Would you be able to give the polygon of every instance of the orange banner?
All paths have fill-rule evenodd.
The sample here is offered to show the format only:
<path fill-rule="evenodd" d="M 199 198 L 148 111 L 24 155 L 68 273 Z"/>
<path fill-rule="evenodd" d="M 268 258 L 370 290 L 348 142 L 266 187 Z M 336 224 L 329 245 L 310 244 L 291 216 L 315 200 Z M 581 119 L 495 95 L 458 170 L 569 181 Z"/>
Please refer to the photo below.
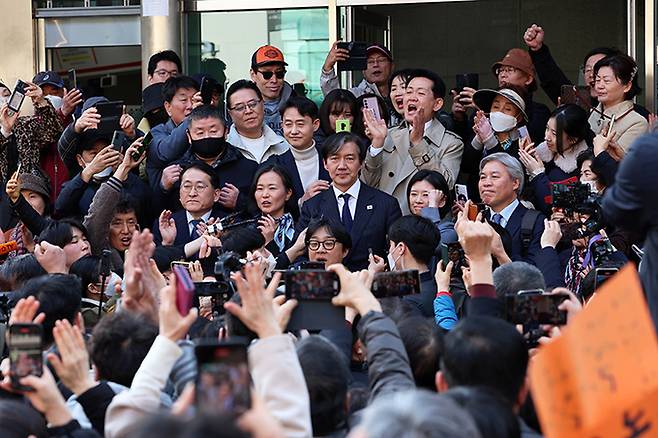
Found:
<path fill-rule="evenodd" d="M 658 437 L 658 344 L 655 331 L 635 268 L 630 264 L 604 284 L 587 307 L 569 323 L 558 339 L 542 348 L 531 364 L 529 372 L 533 397 L 545 437 L 550 438 L 604 438 L 637 438 Z"/>

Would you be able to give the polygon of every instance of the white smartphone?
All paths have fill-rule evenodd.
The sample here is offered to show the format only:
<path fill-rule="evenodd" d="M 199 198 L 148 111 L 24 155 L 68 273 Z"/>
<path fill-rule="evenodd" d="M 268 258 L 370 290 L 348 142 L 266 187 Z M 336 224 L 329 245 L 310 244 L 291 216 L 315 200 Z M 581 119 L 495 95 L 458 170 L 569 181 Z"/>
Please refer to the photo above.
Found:
<path fill-rule="evenodd" d="M 464 205 L 468 199 L 469 199 L 468 194 L 467 186 L 465 185 L 459 184 L 455 184 L 456 201 L 463 205 Z"/>
<path fill-rule="evenodd" d="M 364 98 L 363 103 L 364 108 L 371 111 L 375 119 L 379 120 L 382 119 L 380 112 L 378 103 L 377 98 L 373 96 L 374 97 L 368 97 Z"/>

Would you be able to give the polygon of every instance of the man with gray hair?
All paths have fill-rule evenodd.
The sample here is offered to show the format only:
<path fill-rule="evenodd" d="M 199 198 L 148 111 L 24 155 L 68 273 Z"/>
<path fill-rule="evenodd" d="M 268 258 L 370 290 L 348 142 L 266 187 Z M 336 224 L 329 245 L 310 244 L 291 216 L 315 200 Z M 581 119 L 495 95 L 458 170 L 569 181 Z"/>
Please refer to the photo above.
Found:
<path fill-rule="evenodd" d="M 424 390 L 413 390 L 394 393 L 389 396 L 377 400 L 370 406 L 364 410 L 363 420 L 358 427 L 350 433 L 350 438 L 382 438 L 415 437 L 438 438 L 479 438 L 481 435 L 477 428 L 475 421 L 467 411 L 445 396 Z"/>
<path fill-rule="evenodd" d="M 479 193 L 482 200 L 488 207 L 488 220 L 501 226 L 508 232 L 512 240 L 512 247 L 510 258 L 514 261 L 524 261 L 538 266 L 538 256 L 542 248 L 541 243 L 541 237 L 544 230 L 544 215 L 535 210 L 530 210 L 520 203 L 518 198 L 523 189 L 524 181 L 524 173 L 522 165 L 517 159 L 506 153 L 495 153 L 484 157 L 480 163 Z"/>
<path fill-rule="evenodd" d="M 515 294 L 522 290 L 540 289 L 543 290 L 547 287 L 542 272 L 536 267 L 527 263 L 518 261 L 499 266 L 493 271 L 493 280 L 497 295 L 500 299 L 509 294 Z"/>

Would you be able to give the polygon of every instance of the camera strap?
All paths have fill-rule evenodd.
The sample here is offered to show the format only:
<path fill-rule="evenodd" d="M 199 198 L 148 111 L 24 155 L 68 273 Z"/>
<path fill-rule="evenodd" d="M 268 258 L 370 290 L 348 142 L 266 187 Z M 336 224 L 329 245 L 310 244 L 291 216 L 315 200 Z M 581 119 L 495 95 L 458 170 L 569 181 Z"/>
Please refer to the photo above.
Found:
<path fill-rule="evenodd" d="M 521 251 L 523 258 L 527 257 L 530 245 L 532 241 L 534 225 L 536 221 L 540 214 L 539 210 L 528 209 L 525 213 L 522 219 L 520 235 L 521 239 Z"/>

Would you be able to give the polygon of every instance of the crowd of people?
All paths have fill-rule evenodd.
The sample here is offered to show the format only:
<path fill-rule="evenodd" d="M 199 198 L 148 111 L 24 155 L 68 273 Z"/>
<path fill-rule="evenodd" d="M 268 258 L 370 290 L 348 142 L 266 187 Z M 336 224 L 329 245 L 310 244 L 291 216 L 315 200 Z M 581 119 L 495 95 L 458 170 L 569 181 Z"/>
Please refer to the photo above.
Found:
<path fill-rule="evenodd" d="M 248 78 L 235 81 L 227 89 L 210 76 L 184 71 L 179 56 L 171 49 L 151 55 L 140 121 L 126 113 L 107 121 L 108 98 L 68 87 L 55 71 L 40 72 L 27 84 L 25 95 L 34 105 L 34 115 L 22 115 L 8 108 L 14 89 L 0 82 L 0 175 L 5 189 L 0 198 L 0 312 L 4 320 L 0 392 L 0 435 L 8 437 L 387 437 L 541 437 L 526 373 L 531 360 L 593 299 L 602 283 L 628 262 L 639 265 L 649 309 L 658 322 L 655 258 L 658 247 L 654 206 L 658 138 L 650 131 L 656 117 L 633 100 L 640 92 L 637 61 L 617 49 L 599 46 L 583 56 L 581 87 L 565 76 L 548 47 L 549 36 L 535 23 L 524 32 L 525 48 L 512 48 L 490 68 L 499 85 L 493 89 L 447 89 L 444 80 L 430 69 L 396 65 L 392 51 L 380 44 L 369 44 L 363 79 L 355 88 L 341 88 L 335 65 L 349 59 L 350 51 L 334 43 L 319 74 L 324 99 L 319 106 L 286 83 L 285 54 L 271 44 L 254 51 Z M 506 304 L 522 292 L 561 297 L 557 309 L 565 318 L 549 326 L 534 320 L 516 321 Z M 371 282 L 384 272 L 418 271 L 418 293 L 377 299 Z M 313 303 L 288 297 L 283 285 L 287 271 L 328 270 L 297 289 L 333 288 L 335 296 Z M 338 308 L 340 325 L 322 329 L 288 329 L 290 318 L 302 310 L 319 321 Z M 556 106 L 551 109 L 534 98 L 543 91 Z M 585 99 L 568 99 L 585 89 Z M 192 297 L 186 309 L 183 290 Z"/>

